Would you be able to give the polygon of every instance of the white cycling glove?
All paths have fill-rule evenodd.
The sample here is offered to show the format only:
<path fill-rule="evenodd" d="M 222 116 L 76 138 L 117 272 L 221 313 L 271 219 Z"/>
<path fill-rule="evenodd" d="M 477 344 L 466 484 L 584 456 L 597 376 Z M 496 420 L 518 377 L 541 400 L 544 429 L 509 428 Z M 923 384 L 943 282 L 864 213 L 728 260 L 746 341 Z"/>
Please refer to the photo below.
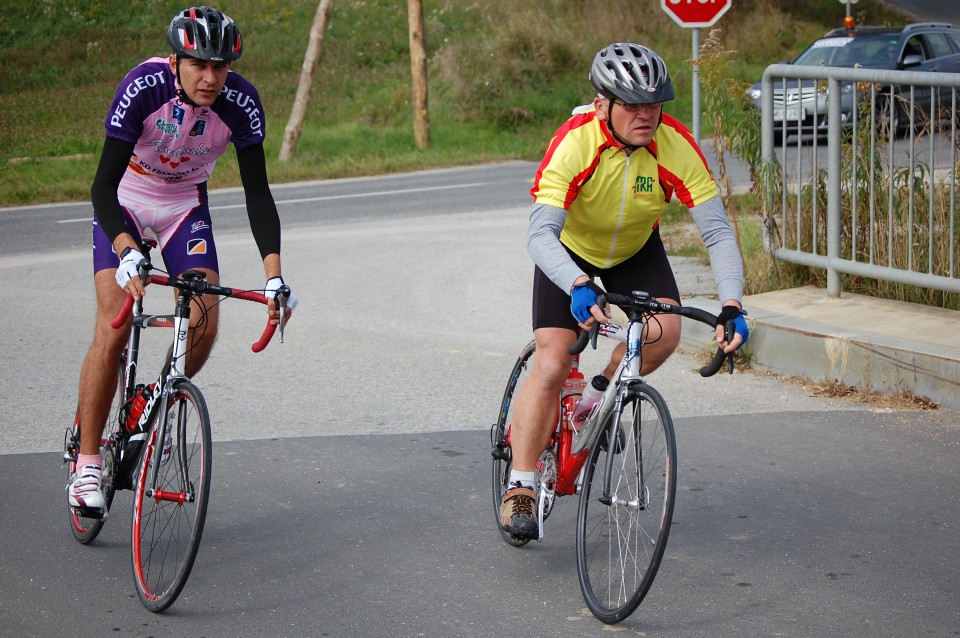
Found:
<path fill-rule="evenodd" d="M 131 278 L 139 276 L 138 268 L 140 264 L 144 259 L 143 255 L 136 249 L 129 247 L 121 253 L 120 261 L 115 274 L 115 279 L 119 287 L 124 288 L 126 284 Z"/>
<path fill-rule="evenodd" d="M 266 283 L 264 291 L 264 296 L 269 299 L 274 299 L 279 288 L 285 284 L 282 277 L 274 277 L 269 279 Z M 285 306 L 292 312 L 296 307 L 298 300 L 295 294 L 291 290 Z"/>

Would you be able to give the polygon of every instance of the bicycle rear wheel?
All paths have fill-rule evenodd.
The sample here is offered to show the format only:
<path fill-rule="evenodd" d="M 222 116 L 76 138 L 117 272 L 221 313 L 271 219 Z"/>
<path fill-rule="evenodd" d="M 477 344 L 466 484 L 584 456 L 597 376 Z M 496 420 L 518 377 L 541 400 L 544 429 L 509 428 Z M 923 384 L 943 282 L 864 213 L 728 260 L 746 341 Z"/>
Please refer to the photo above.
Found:
<path fill-rule="evenodd" d="M 579 503 L 577 537 L 577 563 L 581 590 L 589 608 L 598 619 L 609 624 L 620 622 L 637 608 L 653 583 L 666 546 L 671 523 L 676 487 L 676 448 L 672 421 L 665 402 L 656 390 L 642 383 L 630 388 L 622 409 L 602 436 L 608 438 L 590 452 Z M 609 476 L 609 492 L 605 488 Z"/>
<path fill-rule="evenodd" d="M 512 455 L 508 437 L 513 415 L 514 398 L 518 389 L 528 378 L 534 364 L 535 342 L 531 340 L 521 352 L 512 370 L 505 389 L 498 419 L 491 429 L 491 454 L 493 458 L 492 471 L 492 491 L 495 519 L 501 534 L 506 542 L 515 546 L 522 546 L 531 539 L 524 537 L 517 537 L 500 527 L 500 507 L 502 496 L 507 490 L 512 462 Z"/>
<path fill-rule="evenodd" d="M 106 507 L 102 516 L 88 516 L 81 510 L 68 506 L 68 517 L 71 531 L 76 539 L 83 544 L 89 544 L 98 536 L 105 522 L 116 491 L 116 478 L 119 456 L 117 432 L 120 426 L 120 409 L 124 401 L 124 368 L 122 359 L 119 368 L 119 386 L 102 433 L 99 449 L 103 464 L 101 490 L 105 499 Z M 73 424 L 66 434 L 64 459 L 67 460 L 67 476 L 68 482 L 76 471 L 76 461 L 80 446 L 79 417 L 79 403 Z"/>
<path fill-rule="evenodd" d="M 174 385 L 169 398 L 167 413 L 155 417 L 136 477 L 132 527 L 132 564 L 138 596 L 145 607 L 154 612 L 162 611 L 171 605 L 180 594 L 190 574 L 202 536 L 208 502 L 212 454 L 210 421 L 205 401 L 197 387 L 187 381 L 180 381 Z M 167 442 L 159 441 L 160 419 L 166 418 L 169 435 Z M 152 488 L 152 479 L 155 469 L 157 473 L 156 487 Z"/>

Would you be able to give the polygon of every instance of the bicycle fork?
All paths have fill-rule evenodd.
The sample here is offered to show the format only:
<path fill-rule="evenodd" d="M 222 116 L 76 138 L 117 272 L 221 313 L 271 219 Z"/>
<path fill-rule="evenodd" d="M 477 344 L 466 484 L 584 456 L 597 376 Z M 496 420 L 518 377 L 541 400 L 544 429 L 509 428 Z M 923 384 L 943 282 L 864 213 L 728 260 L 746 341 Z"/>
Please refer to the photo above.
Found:
<path fill-rule="evenodd" d="M 640 409 L 639 397 L 632 407 L 636 412 L 632 421 L 631 432 L 622 432 L 622 406 L 625 394 L 618 396 L 614 419 L 606 433 L 607 454 L 604 471 L 603 495 L 598 499 L 602 504 L 612 507 L 622 506 L 643 511 L 649 503 L 649 490 L 645 483 L 643 467 L 642 432 L 639 413 Z M 627 454 L 633 454 L 637 469 L 637 474 L 635 490 L 626 490 L 626 494 L 635 493 L 637 498 L 622 499 L 618 497 L 619 487 L 612 484 L 615 463 L 622 462 Z"/>
<path fill-rule="evenodd" d="M 182 424 L 183 416 L 180 409 L 176 410 L 177 424 L 170 423 L 170 400 L 174 393 L 175 384 L 186 377 L 183 365 L 187 351 L 187 342 L 190 315 L 189 296 L 181 290 L 173 320 L 173 326 L 175 337 L 169 365 L 169 370 L 159 402 L 159 408 L 156 416 L 159 420 L 155 428 L 154 449 L 150 465 L 148 486 L 144 493 L 146 497 L 161 501 L 171 502 L 181 505 L 194 502 L 196 498 L 195 490 L 188 471 Z M 179 490 L 168 490 L 159 485 L 161 468 L 164 464 L 163 452 L 168 436 L 173 446 L 175 436 L 176 450 L 177 475 L 180 479 Z"/>

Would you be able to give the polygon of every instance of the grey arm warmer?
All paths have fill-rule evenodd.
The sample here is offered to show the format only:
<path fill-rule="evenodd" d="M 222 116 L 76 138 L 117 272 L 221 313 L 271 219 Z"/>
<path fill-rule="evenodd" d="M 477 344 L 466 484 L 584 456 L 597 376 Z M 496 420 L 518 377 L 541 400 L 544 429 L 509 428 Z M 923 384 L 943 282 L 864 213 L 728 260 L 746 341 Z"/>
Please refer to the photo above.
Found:
<path fill-rule="evenodd" d="M 569 294 L 574 282 L 578 277 L 587 275 L 571 259 L 559 239 L 567 212 L 561 208 L 542 204 L 534 204 L 530 216 L 527 245 L 529 253 L 535 263 L 553 283 Z"/>
<path fill-rule="evenodd" d="M 728 220 L 721 198 L 717 196 L 689 209 L 691 215 L 696 224 L 709 253 L 711 268 L 721 302 L 732 299 L 742 302 L 743 280 L 743 266 L 735 236 Z"/>

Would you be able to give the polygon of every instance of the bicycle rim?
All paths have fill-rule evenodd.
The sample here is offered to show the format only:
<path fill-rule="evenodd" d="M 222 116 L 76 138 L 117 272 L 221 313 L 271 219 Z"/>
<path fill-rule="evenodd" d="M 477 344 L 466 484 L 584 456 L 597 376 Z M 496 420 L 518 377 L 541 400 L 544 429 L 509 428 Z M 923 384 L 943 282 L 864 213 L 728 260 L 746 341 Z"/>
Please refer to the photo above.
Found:
<path fill-rule="evenodd" d="M 206 404 L 198 389 L 189 382 L 183 381 L 173 386 L 166 415 L 158 415 L 156 419 L 167 418 L 170 437 L 168 452 L 164 455 L 164 442 L 158 441 L 159 421 L 151 429 L 136 478 L 132 528 L 132 564 L 137 591 L 141 601 L 150 611 L 159 612 L 170 606 L 180 594 L 190 574 L 202 536 L 210 487 L 211 453 L 211 432 Z M 155 493 L 151 494 L 151 482 L 155 463 L 158 474 Z"/>
<path fill-rule="evenodd" d="M 583 596 L 593 614 L 604 623 L 617 623 L 627 617 L 639 606 L 653 582 L 666 547 L 673 511 L 676 486 L 676 450 L 672 420 L 661 396 L 649 386 L 639 385 L 630 389 L 621 413 L 618 432 L 591 451 L 587 466 L 578 510 L 577 553 L 578 573 Z M 610 467 L 610 499 L 604 503 L 604 493 L 608 462 Z"/>
<path fill-rule="evenodd" d="M 506 491 L 512 465 L 510 447 L 507 441 L 508 432 L 513 416 L 514 400 L 518 389 L 528 378 L 532 369 L 534 360 L 535 342 L 531 341 L 521 352 L 512 370 L 505 389 L 498 419 L 491 430 L 491 442 L 493 459 L 492 470 L 492 493 L 495 518 L 499 531 L 506 542 L 515 546 L 522 546 L 531 539 L 517 537 L 500 527 L 500 510 L 501 498 Z"/>

